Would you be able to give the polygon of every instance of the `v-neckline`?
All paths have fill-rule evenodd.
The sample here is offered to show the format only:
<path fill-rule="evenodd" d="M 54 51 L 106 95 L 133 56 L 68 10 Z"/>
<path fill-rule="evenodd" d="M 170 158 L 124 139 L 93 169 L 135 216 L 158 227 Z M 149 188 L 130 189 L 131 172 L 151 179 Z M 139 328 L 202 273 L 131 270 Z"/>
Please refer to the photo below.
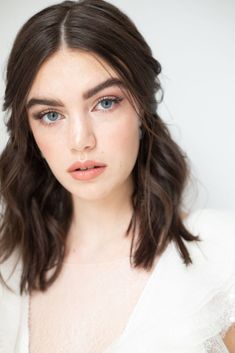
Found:
<path fill-rule="evenodd" d="M 167 247 L 156 263 L 154 265 L 152 272 L 147 280 L 146 284 L 142 290 L 140 295 L 130 314 L 126 324 L 121 334 L 103 351 L 100 353 L 112 353 L 111 349 L 118 347 L 122 342 L 127 335 L 142 305 L 142 304 L 147 296 L 147 294 L 155 277 L 156 273 L 158 274 L 160 273 L 160 269 L 165 261 L 162 261 L 166 258 L 166 254 L 172 246 L 174 244 L 170 243 L 169 243 Z"/>
<path fill-rule="evenodd" d="M 168 245 L 164 252 L 163 252 L 154 265 L 154 267 L 146 283 L 143 288 L 139 297 L 131 312 L 123 330 L 121 334 L 103 351 L 100 353 L 112 353 L 111 350 L 119 346 L 127 334 L 131 327 L 137 314 L 141 308 L 142 303 L 146 297 L 150 287 L 155 277 L 156 273 L 159 274 L 160 270 L 163 265 L 166 254 L 172 246 L 172 242 L 168 244 Z M 26 300 L 26 307 L 25 311 L 27 316 L 27 320 L 26 336 L 23 340 L 26 344 L 27 341 L 27 353 L 30 353 L 29 349 L 30 339 L 30 334 L 29 336 L 30 330 L 29 324 L 30 318 L 30 296 L 28 293 Z M 25 352 L 25 350 L 22 351 Z"/>

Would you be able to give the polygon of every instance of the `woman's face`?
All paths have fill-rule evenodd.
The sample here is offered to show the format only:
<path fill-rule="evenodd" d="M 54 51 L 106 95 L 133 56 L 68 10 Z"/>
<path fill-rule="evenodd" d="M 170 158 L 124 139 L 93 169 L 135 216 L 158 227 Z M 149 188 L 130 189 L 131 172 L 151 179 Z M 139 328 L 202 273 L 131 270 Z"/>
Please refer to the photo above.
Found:
<path fill-rule="evenodd" d="M 93 54 L 73 49 L 61 49 L 48 59 L 41 67 L 37 74 L 27 98 L 27 108 L 29 123 L 36 142 L 53 174 L 57 179 L 71 194 L 83 199 L 96 199 L 103 198 L 116 192 L 130 188 L 132 181 L 131 173 L 135 164 L 139 147 L 139 125 L 140 121 L 136 111 L 128 99 L 127 91 L 115 72 L 109 65 Z M 106 166 L 101 173 L 91 178 L 82 179 L 81 175 L 88 172 L 76 172 L 72 175 L 68 170 L 75 162 L 84 162 L 88 160 L 96 161 Z"/>

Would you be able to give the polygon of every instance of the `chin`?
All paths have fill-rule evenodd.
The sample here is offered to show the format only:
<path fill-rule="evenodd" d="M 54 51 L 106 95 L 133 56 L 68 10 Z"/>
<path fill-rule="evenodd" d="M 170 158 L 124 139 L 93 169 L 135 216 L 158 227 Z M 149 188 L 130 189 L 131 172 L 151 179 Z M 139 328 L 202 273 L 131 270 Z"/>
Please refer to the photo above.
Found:
<path fill-rule="evenodd" d="M 103 187 L 99 185 L 95 184 L 91 185 L 83 184 L 85 185 L 79 185 L 76 189 L 71 187 L 69 191 L 73 197 L 85 200 L 91 200 L 89 201 L 95 200 L 99 200 L 107 198 L 108 196 L 112 194 L 112 189 L 107 189 L 107 185 L 103 185 Z"/>

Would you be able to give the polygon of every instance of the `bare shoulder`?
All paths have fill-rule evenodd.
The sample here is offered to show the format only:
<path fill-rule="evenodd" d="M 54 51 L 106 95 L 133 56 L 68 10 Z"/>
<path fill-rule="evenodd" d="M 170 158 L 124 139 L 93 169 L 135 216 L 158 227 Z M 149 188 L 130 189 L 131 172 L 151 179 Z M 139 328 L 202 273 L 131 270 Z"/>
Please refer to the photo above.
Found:
<path fill-rule="evenodd" d="M 229 352 L 230 353 L 235 353 L 235 325 L 231 327 L 226 334 L 223 340 L 224 340 L 224 342 Z"/>

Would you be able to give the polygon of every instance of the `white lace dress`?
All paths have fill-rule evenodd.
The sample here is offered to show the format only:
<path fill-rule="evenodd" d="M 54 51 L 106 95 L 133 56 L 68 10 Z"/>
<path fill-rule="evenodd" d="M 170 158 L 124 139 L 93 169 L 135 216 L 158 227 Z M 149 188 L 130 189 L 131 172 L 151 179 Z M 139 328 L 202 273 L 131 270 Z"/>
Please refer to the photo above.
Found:
<path fill-rule="evenodd" d="M 222 339 L 228 329 L 235 324 L 235 212 L 204 209 L 192 213 L 184 222 L 188 229 L 195 234 L 201 235 L 202 243 L 187 243 L 194 265 L 186 267 L 183 263 L 174 244 L 170 244 L 158 262 L 156 267 L 149 278 L 138 300 L 120 337 L 102 353 L 229 353 Z M 20 297 L 16 292 L 15 296 L 0 286 L 0 353 L 29 353 L 29 329 L 28 325 L 29 299 L 27 295 Z M 9 279 L 9 284 L 18 289 L 20 266 Z M 1 265 L 1 272 L 6 279 L 13 261 L 8 261 L 5 265 Z"/>

